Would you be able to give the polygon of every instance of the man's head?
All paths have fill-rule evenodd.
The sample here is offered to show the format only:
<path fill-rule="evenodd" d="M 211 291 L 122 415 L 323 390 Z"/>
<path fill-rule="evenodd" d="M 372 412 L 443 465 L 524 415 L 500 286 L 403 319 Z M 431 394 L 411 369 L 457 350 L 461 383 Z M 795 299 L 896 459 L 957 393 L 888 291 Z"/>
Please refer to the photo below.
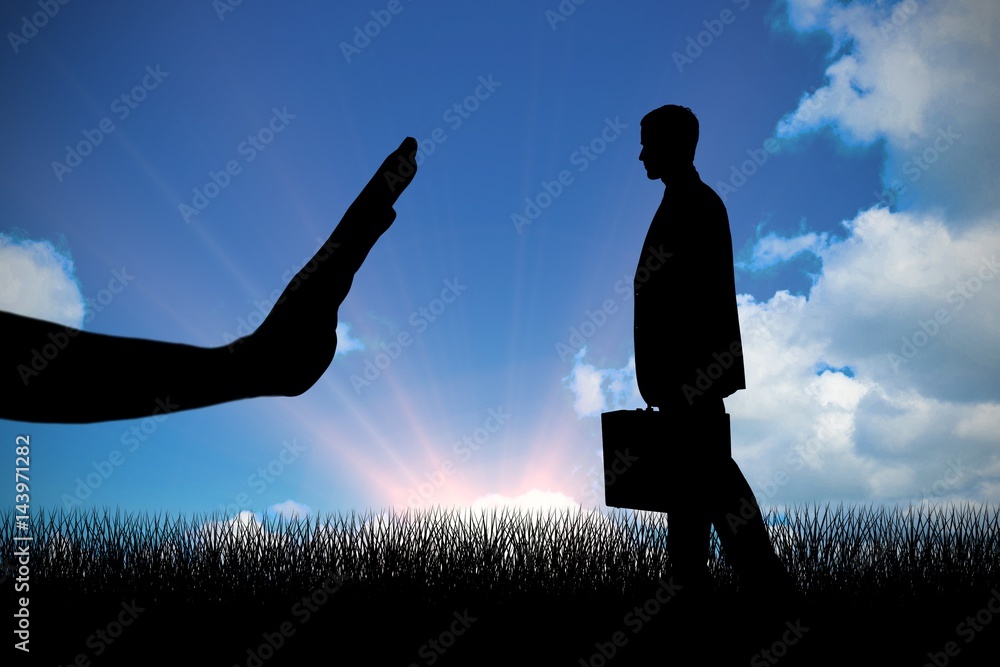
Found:
<path fill-rule="evenodd" d="M 640 123 L 642 151 L 639 156 L 647 171 L 647 175 L 650 180 L 656 180 L 668 177 L 670 173 L 692 166 L 699 133 L 699 124 L 697 118 L 689 108 L 676 105 L 665 105 L 650 112 L 644 116 Z"/>

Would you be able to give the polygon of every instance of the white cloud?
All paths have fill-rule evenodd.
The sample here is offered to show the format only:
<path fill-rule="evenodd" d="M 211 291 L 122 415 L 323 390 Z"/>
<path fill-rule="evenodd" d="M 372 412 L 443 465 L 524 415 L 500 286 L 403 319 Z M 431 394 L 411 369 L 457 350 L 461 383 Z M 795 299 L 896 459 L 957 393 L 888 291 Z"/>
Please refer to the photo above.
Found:
<path fill-rule="evenodd" d="M 804 334 L 830 340 L 829 353 L 832 365 L 857 364 L 877 382 L 891 386 L 906 386 L 926 396 L 943 400 L 980 401 L 1000 398 L 996 347 L 1000 326 L 994 314 L 1000 309 L 1000 267 L 996 260 L 1000 249 L 1000 227 L 989 225 L 966 226 L 962 232 L 950 232 L 940 218 L 877 209 L 873 214 L 863 214 L 850 224 L 852 236 L 822 252 L 823 274 L 809 295 L 812 306 L 824 310 L 824 317 L 813 317 L 803 323 Z"/>
<path fill-rule="evenodd" d="M 806 298 L 780 293 L 762 303 L 744 295 L 740 300 L 748 388 L 728 400 L 739 434 L 748 477 L 762 488 L 781 469 L 792 480 L 773 487 L 775 496 L 805 500 L 820 495 L 868 500 L 907 499 L 930 495 L 943 500 L 954 496 L 974 500 L 997 500 L 983 494 L 998 477 L 985 472 L 1000 443 L 1000 430 L 985 426 L 1000 410 L 1000 367 L 994 345 L 1000 337 L 1000 323 L 994 314 L 1000 310 L 1000 270 L 989 269 L 995 251 L 1000 249 L 1000 229 L 978 226 L 960 234 L 949 232 L 940 219 L 879 209 L 864 212 L 847 224 L 852 234 L 820 251 L 824 271 Z M 926 494 L 957 459 L 966 468 L 961 475 L 951 474 L 943 493 Z"/>
<path fill-rule="evenodd" d="M 790 138 L 828 126 L 849 144 L 869 144 L 884 140 L 887 156 L 884 174 L 885 185 L 900 188 L 900 200 L 905 206 L 929 209 L 940 206 L 964 216 L 952 224 L 963 224 L 1000 206 L 1000 114 L 1000 80 L 995 71 L 1000 58 L 1000 40 L 996 39 L 996 27 L 1000 21 L 1000 3 L 980 0 L 904 0 L 893 3 L 844 3 L 832 0 L 788 0 L 789 23 L 799 31 L 824 31 L 834 40 L 824 85 L 808 96 L 776 126 L 777 137 Z"/>
<path fill-rule="evenodd" d="M 280 503 L 268 507 L 268 511 L 281 516 L 287 519 L 305 518 L 313 514 L 311 509 L 308 505 L 300 504 L 290 499 Z"/>
<path fill-rule="evenodd" d="M 363 342 L 357 339 L 352 338 L 350 334 L 350 325 L 344 322 L 339 322 L 336 329 L 337 345 L 335 355 L 342 355 L 352 351 L 363 350 L 364 346 Z"/>
<path fill-rule="evenodd" d="M 470 509 L 474 513 L 489 509 L 498 508 L 519 511 L 552 510 L 579 510 L 580 506 L 577 500 L 560 492 L 536 489 L 532 489 L 518 496 L 512 497 L 494 493 L 481 496 L 473 501 Z"/>
<path fill-rule="evenodd" d="M 802 31 L 812 30 L 818 25 L 821 19 L 825 14 L 825 10 L 826 0 L 797 0 L 788 3 L 789 19 L 792 26 L 796 29 Z"/>
<path fill-rule="evenodd" d="M 621 409 L 632 409 L 646 406 L 640 395 L 635 376 L 635 360 L 632 356 L 624 368 L 616 369 L 598 369 L 592 365 L 583 361 L 587 349 L 585 345 L 574 357 L 574 365 L 569 375 L 563 379 L 564 385 L 575 394 L 574 408 L 579 418 L 594 416 L 606 411 Z"/>
<path fill-rule="evenodd" d="M 746 264 L 740 264 L 741 268 L 747 268 L 751 270 L 760 270 L 791 259 L 804 251 L 818 256 L 828 243 L 827 234 L 818 234 L 810 232 L 794 237 L 781 237 L 772 233 L 759 239 L 754 247 L 751 261 Z"/>
<path fill-rule="evenodd" d="M 85 313 L 84 300 L 78 283 L 74 275 L 74 265 L 70 258 L 62 254 L 48 241 L 17 240 L 6 234 L 0 233 L 0 309 L 14 313 L 78 328 L 82 328 Z"/>

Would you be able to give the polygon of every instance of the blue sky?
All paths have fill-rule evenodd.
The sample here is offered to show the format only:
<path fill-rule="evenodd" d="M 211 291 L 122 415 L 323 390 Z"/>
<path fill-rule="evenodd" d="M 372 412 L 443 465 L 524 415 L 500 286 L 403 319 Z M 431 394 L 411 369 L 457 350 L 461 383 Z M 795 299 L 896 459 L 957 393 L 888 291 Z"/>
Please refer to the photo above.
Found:
<path fill-rule="evenodd" d="M 0 16 L 7 43 L 0 64 L 9 94 L 3 109 L 0 220 L 0 308 L 112 334 L 218 347 L 257 324 L 271 297 L 313 253 L 384 157 L 408 134 L 421 142 L 420 172 L 397 206 L 398 219 L 372 252 L 340 310 L 341 346 L 327 375 L 303 397 L 253 400 L 155 418 L 79 426 L 0 422 L 0 433 L 32 435 L 32 501 L 37 508 L 119 506 L 128 510 L 316 512 L 510 502 L 550 506 L 600 505 L 600 411 L 639 405 L 632 362 L 632 308 L 626 290 L 663 184 L 648 181 L 639 162 L 639 120 L 668 102 L 690 106 L 702 122 L 695 167 L 726 200 L 732 229 L 749 388 L 729 399 L 735 456 L 764 505 L 811 502 L 1000 501 L 997 253 L 998 248 L 997 5 L 986 0 L 843 3 L 820 0 L 692 2 L 457 2 L 241 3 L 236 6 L 200 0 L 166 4 L 70 2 L 44 16 L 44 2 L 8 2 Z M 127 383 L 142 368 L 108 368 L 104 381 Z"/>

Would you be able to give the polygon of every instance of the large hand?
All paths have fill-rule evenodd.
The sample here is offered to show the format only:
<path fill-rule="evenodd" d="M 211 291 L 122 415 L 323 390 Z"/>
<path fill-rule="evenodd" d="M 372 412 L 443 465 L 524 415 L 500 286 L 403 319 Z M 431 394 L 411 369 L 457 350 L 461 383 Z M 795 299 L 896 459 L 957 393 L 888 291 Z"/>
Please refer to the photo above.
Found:
<path fill-rule="evenodd" d="M 379 237 L 389 228 L 396 216 L 393 205 L 415 176 L 417 141 L 408 136 L 385 160 L 349 208 L 325 244 L 312 259 L 291 281 L 265 320 L 253 334 L 234 343 L 230 348 L 239 357 L 238 365 L 250 386 L 251 395 L 295 396 L 305 392 L 321 377 L 332 361 L 336 350 L 337 311 L 349 291 L 354 275 Z"/>

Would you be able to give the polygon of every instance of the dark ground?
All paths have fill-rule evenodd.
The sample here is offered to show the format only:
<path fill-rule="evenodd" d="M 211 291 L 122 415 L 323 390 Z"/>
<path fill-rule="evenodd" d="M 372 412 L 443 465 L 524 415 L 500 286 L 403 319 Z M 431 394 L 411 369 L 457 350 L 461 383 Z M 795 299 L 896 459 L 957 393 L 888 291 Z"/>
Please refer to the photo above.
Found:
<path fill-rule="evenodd" d="M 65 592 L 37 592 L 31 599 L 31 656 L 15 650 L 13 664 L 65 665 L 170 664 L 269 667 L 276 665 L 435 665 L 600 666 L 672 664 L 727 665 L 809 665 L 892 666 L 997 665 L 1000 654 L 1000 594 L 992 590 L 932 600 L 807 599 L 796 608 L 775 609 L 764 601 L 723 594 L 699 605 L 652 582 L 648 590 L 625 595 L 523 596 L 506 600 L 475 593 L 421 601 L 415 591 L 386 590 L 374 595 L 343 585 L 330 594 L 316 590 L 307 605 L 301 594 L 263 603 L 235 599 L 217 604 L 167 603 L 109 595 L 70 598 Z"/>

